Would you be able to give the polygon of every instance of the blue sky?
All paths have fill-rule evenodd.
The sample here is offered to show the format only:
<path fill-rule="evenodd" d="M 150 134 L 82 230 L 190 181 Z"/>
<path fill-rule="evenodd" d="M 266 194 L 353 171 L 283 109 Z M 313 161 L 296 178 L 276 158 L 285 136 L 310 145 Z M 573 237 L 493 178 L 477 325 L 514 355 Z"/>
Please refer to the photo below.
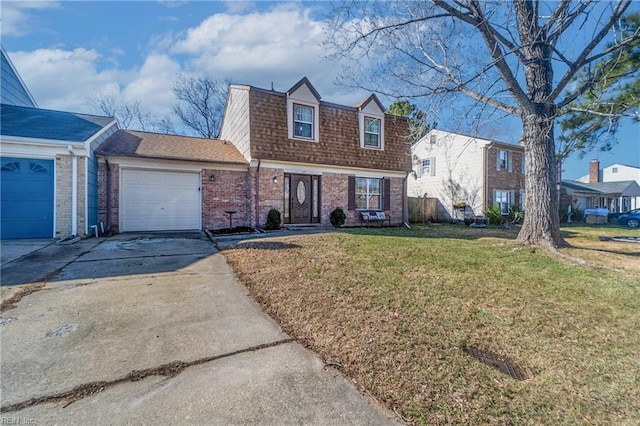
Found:
<path fill-rule="evenodd" d="M 178 73 L 195 74 L 205 73 L 215 78 L 230 78 L 233 82 L 252 85 L 284 91 L 306 75 L 318 90 L 324 100 L 349 105 L 355 104 L 369 94 L 333 84 L 341 65 L 324 60 L 328 52 L 321 46 L 325 36 L 322 18 L 327 2 L 277 3 L 240 1 L 220 2 L 191 1 L 31 2 L 3 2 L 1 6 L 2 28 L 2 43 L 37 101 L 40 107 L 80 112 L 93 112 L 87 99 L 100 92 L 140 101 L 157 115 L 166 115 L 175 101 L 171 87 Z M 571 179 L 587 174 L 589 160 L 598 158 L 603 166 L 619 163 L 640 167 L 640 125 L 628 123 L 622 127 L 618 137 L 620 143 L 610 152 L 591 152 L 583 160 L 574 155 L 565 162 L 563 177 Z M 518 142 L 520 129 L 513 119 L 488 127 L 488 134 L 478 135 L 508 142 Z M 444 130 L 454 129 L 456 125 L 449 123 L 444 115 L 434 118 Z M 382 98 L 387 107 L 394 100 Z"/>

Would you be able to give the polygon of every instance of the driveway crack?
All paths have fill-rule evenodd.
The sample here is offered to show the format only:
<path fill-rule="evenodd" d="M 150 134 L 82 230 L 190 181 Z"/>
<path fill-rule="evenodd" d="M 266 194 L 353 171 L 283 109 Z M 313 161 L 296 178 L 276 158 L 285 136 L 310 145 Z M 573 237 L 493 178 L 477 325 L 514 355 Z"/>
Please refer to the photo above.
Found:
<path fill-rule="evenodd" d="M 293 337 L 242 349 L 218 355 L 206 357 L 187 362 L 183 361 L 174 361 L 155 367 L 139 370 L 133 370 L 124 376 L 114 380 L 108 381 L 99 381 L 82 384 L 75 387 L 70 390 L 55 394 L 43 396 L 1 407 L 0 413 L 4 413 L 18 411 L 30 407 L 45 403 L 53 403 L 66 401 L 64 408 L 77 401 L 89 396 L 100 392 L 121 383 L 141 380 L 147 377 L 156 376 L 174 377 L 179 374 L 187 368 L 198 365 L 241 354 L 260 350 L 294 342 Z"/>

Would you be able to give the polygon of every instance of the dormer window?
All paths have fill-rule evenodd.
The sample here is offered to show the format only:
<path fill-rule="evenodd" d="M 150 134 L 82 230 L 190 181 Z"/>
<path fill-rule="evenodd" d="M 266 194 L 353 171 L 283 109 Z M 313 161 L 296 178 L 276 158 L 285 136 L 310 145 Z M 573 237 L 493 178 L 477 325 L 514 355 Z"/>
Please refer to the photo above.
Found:
<path fill-rule="evenodd" d="M 314 108 L 309 106 L 294 104 L 294 137 L 299 138 L 314 139 Z"/>
<path fill-rule="evenodd" d="M 361 148 L 384 150 L 384 109 L 382 105 L 375 95 L 371 95 L 357 105 L 359 122 L 360 144 Z"/>
<path fill-rule="evenodd" d="M 306 77 L 305 77 L 290 89 L 287 93 L 287 126 L 289 139 L 306 141 L 319 142 L 319 122 L 320 96 L 311 84 Z"/>
<path fill-rule="evenodd" d="M 364 118 L 365 130 L 365 137 L 364 144 L 366 147 L 381 148 L 381 119 L 377 118 L 366 117 Z"/>

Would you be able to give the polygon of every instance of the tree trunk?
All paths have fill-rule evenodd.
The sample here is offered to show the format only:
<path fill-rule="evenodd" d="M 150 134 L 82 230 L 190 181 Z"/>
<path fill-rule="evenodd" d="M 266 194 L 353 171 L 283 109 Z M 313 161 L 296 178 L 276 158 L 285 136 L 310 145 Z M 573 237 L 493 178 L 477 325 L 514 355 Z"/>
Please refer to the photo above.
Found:
<path fill-rule="evenodd" d="M 531 102 L 524 108 L 522 114 L 526 164 L 525 199 L 525 219 L 517 240 L 523 243 L 542 246 L 551 249 L 566 245 L 560 234 L 558 191 L 557 184 L 559 183 L 555 150 L 554 130 L 555 104 L 548 102 L 553 86 L 552 49 L 545 32 L 539 24 L 534 1 L 515 1 L 515 8 L 519 32 L 523 48 L 522 51 L 526 59 L 524 66 L 527 96 Z"/>
<path fill-rule="evenodd" d="M 559 211 L 557 181 L 557 165 L 555 153 L 554 134 L 554 113 L 552 105 L 541 105 L 538 109 L 538 114 L 531 114 L 523 117 L 523 126 L 525 146 L 526 170 L 525 193 L 525 215 L 522 228 L 516 240 L 526 244 L 537 245 L 552 249 L 566 245 L 560 234 Z"/>

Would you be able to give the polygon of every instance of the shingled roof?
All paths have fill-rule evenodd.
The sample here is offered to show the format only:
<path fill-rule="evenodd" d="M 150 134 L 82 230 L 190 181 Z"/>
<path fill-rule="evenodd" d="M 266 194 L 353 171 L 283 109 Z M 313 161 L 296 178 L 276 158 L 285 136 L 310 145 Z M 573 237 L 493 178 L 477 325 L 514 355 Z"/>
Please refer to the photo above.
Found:
<path fill-rule="evenodd" d="M 220 140 L 154 133 L 126 130 L 119 130 L 101 144 L 96 151 L 98 155 L 159 159 L 240 164 L 247 165 L 247 161 L 232 143 Z"/>
<path fill-rule="evenodd" d="M 114 121 L 114 118 L 60 111 L 2 104 L 0 111 L 0 131 L 3 136 L 10 136 L 71 142 L 84 142 L 97 133 L 105 126 Z"/>

